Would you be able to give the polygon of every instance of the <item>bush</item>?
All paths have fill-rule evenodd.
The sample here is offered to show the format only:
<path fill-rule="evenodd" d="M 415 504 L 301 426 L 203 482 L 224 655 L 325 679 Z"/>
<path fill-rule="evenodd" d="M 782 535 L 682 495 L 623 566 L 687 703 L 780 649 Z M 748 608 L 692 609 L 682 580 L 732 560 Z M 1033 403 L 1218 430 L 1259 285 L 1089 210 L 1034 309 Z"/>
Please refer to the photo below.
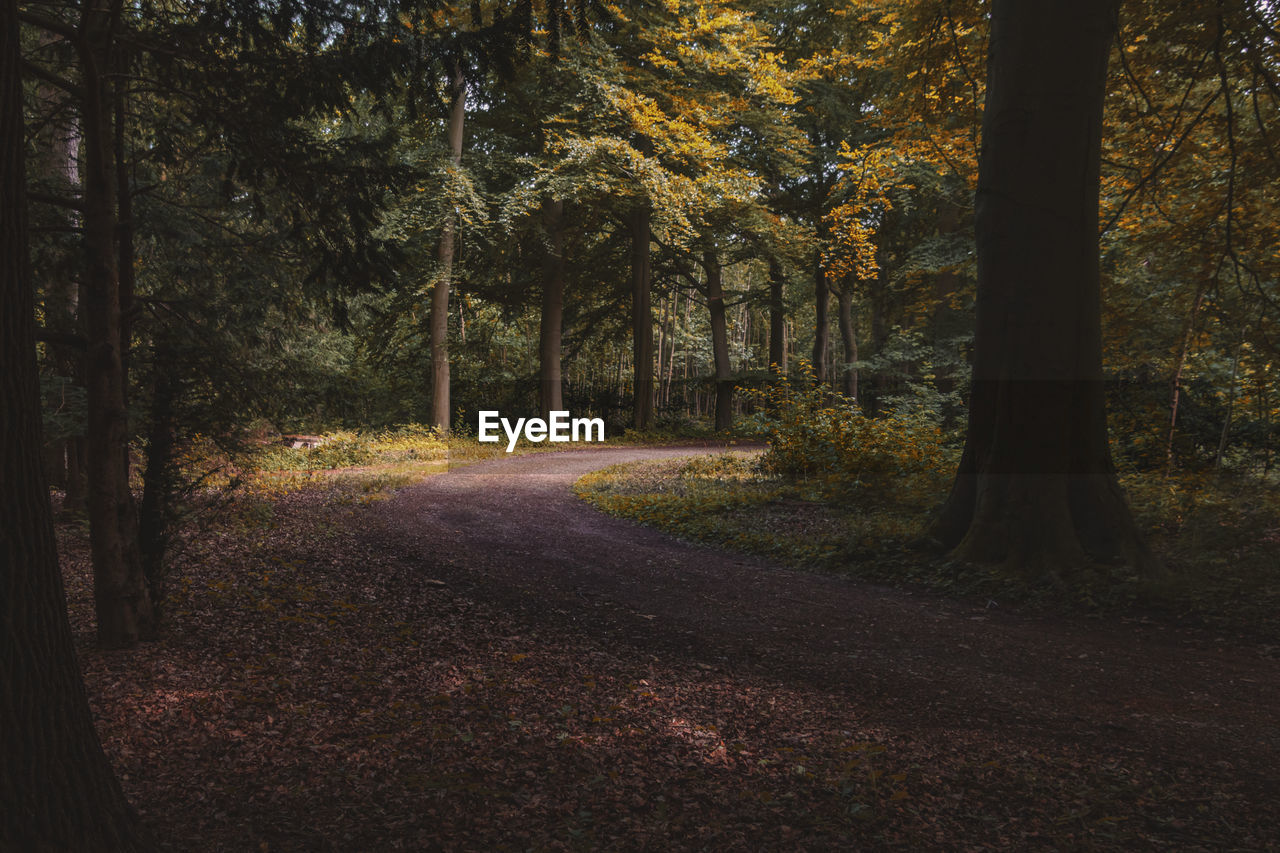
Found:
<path fill-rule="evenodd" d="M 275 446 L 263 449 L 256 457 L 256 467 L 262 471 L 292 471 L 341 468 L 400 462 L 412 460 L 425 461 L 444 457 L 448 447 L 438 437 L 433 427 L 412 424 L 375 433 L 340 431 L 324 434 L 325 442 L 312 449 Z"/>
<path fill-rule="evenodd" d="M 902 411 L 885 417 L 871 418 L 861 414 L 849 400 L 813 382 L 808 370 L 799 389 L 788 378 L 755 394 L 762 410 L 754 419 L 770 445 L 761 462 L 769 471 L 813 486 L 826 499 L 867 498 L 911 508 L 928 508 L 942 496 L 955 470 L 956 452 L 944 443 L 942 431 L 929 411 Z"/>

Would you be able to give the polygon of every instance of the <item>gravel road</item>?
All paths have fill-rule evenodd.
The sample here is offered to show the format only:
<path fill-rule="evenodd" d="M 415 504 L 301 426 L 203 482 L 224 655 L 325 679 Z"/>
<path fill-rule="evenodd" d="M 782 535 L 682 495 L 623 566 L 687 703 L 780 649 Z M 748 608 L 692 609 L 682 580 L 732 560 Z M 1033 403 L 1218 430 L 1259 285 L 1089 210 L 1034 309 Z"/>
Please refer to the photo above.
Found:
<path fill-rule="evenodd" d="M 1123 755 L 1276 791 L 1280 738 L 1280 668 L 1274 648 L 1244 644 L 1203 631 L 1117 620 L 1097 620 L 1024 612 L 779 567 L 766 561 L 684 543 L 631 522 L 605 516 L 572 496 L 571 485 L 583 474 L 611 464 L 717 451 L 717 447 L 597 448 L 511 457 L 461 467 L 402 491 L 369 517 L 362 535 L 380 550 L 391 550 L 426 581 L 445 583 L 453 593 L 495 605 L 521 622 L 708 670 L 737 671 L 839 695 L 862 723 L 892 727 L 926 741 L 1020 741 L 1033 750 L 1096 749 L 1098 755 Z"/>

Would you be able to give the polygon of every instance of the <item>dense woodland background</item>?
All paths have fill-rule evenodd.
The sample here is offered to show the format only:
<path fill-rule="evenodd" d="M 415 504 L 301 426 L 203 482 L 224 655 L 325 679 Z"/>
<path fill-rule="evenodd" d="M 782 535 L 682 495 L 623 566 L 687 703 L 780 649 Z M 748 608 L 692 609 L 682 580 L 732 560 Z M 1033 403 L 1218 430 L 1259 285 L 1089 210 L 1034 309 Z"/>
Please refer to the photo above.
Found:
<path fill-rule="evenodd" d="M 480 407 L 519 416 L 561 406 L 620 430 L 729 428 L 773 377 L 809 371 L 864 415 L 925 418 L 959 441 L 969 389 L 976 277 L 973 204 L 985 75 L 988 5 L 951 2 L 807 4 L 784 10 L 752 3 L 279 4 L 25 6 L 21 14 L 33 262 L 42 332 L 41 370 L 50 474 L 73 512 L 86 502 L 86 476 L 104 483 L 95 509 L 99 562 L 162 564 L 167 513 L 183 483 L 174 459 L 198 438 L 230 446 L 248 436 L 423 423 L 467 433 Z M 1218 468 L 1264 477 L 1273 470 L 1276 442 L 1273 123 L 1277 100 L 1273 31 L 1264 5 L 1128 9 L 1120 19 L 1107 83 L 1101 200 L 1103 365 L 1115 457 L 1147 471 Z M 105 516 L 127 517 L 129 469 L 147 478 L 140 520 L 109 536 Z M 1045 168 L 1065 154 L 1044 141 Z M 112 630 L 121 640 L 142 630 L 126 623 Z"/>
<path fill-rule="evenodd" d="M 829 447 L 910 435 L 911 448 L 885 447 L 870 469 L 881 481 L 945 473 L 911 500 L 925 531 L 971 431 L 979 266 L 975 218 L 984 105 L 1002 70 L 987 63 L 993 4 L 972 0 L 869 0 L 779 5 L 746 0 L 415 3 L 393 2 L 34 2 L 16 4 L 25 200 L 6 198 L 6 218 L 27 210 L 46 474 L 66 515 L 89 519 L 99 642 L 116 647 L 155 635 L 183 514 L 281 433 L 383 432 L 406 445 L 471 434 L 479 408 L 517 418 L 556 409 L 605 419 L 608 433 L 771 437 L 782 469 L 803 476 L 840 469 Z M 1101 171 L 1064 188 L 1087 209 L 1098 189 L 1101 375 L 1078 376 L 1105 395 L 1111 439 L 1088 461 L 1155 484 L 1212 481 L 1264 493 L 1273 488 L 1277 454 L 1280 186 L 1280 20 L 1267 2 L 1193 3 L 1086 4 L 1102 40 L 1105 111 L 1080 137 Z M 1062 139 L 1024 138 L 1014 183 L 1064 170 Z M 1008 63 L 1026 62 L 1017 39 L 1069 12 L 1048 10 L 1029 21 L 1010 16 Z M 1160 570 L 1123 531 L 1103 536 L 1142 572 Z M 970 536 L 967 556 L 994 556 Z"/>

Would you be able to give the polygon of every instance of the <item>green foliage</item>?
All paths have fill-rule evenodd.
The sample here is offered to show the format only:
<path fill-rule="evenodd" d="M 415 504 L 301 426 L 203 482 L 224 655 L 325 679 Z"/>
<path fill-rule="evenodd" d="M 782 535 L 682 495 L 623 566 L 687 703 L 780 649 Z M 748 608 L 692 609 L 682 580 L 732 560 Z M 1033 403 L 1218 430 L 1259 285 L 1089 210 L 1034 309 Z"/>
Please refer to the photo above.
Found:
<path fill-rule="evenodd" d="M 84 435 L 87 423 L 87 396 L 85 388 L 64 376 L 41 375 L 41 386 L 43 425 L 43 434 L 46 441 L 55 441 Z"/>
<path fill-rule="evenodd" d="M 859 412 L 849 400 L 812 381 L 812 372 L 804 365 L 799 383 L 786 379 L 755 394 L 762 412 L 755 417 L 771 445 L 762 462 L 766 469 L 811 486 L 817 495 L 837 500 L 870 498 L 906 507 L 927 508 L 943 495 L 956 463 L 954 451 L 945 444 L 934 413 L 923 407 L 904 412 L 905 406 L 889 416 L 874 419 Z"/>
<path fill-rule="evenodd" d="M 294 471 L 343 468 L 410 461 L 426 461 L 444 458 L 448 449 L 431 427 L 412 424 L 393 429 L 374 432 L 339 431 L 322 435 L 323 442 L 312 448 L 295 448 L 275 446 L 259 450 L 252 458 L 251 465 L 259 471 Z"/>

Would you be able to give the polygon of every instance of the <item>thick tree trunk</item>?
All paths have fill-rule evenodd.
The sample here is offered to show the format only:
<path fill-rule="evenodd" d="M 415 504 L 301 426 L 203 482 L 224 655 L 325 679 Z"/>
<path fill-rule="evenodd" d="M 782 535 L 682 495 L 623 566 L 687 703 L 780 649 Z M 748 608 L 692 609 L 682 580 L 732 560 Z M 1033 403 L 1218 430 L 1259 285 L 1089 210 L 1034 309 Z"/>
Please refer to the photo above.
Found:
<path fill-rule="evenodd" d="M 785 277 L 780 262 L 772 256 L 769 261 L 770 289 L 769 309 L 770 313 L 769 342 L 769 355 L 770 371 L 784 377 L 787 373 L 787 359 L 785 335 L 785 315 L 784 292 Z"/>
<path fill-rule="evenodd" d="M 633 415 L 634 428 L 640 431 L 652 430 L 654 413 L 653 350 L 653 329 L 651 301 L 650 234 L 651 211 L 647 202 L 642 202 L 632 213 L 630 219 L 632 247 L 632 315 L 634 382 Z"/>
<path fill-rule="evenodd" d="M 838 320 L 843 345 L 844 357 L 841 372 L 841 384 L 843 393 L 852 401 L 856 401 L 858 396 L 858 372 L 854 364 L 858 358 L 857 340 L 852 311 L 853 297 L 853 277 L 848 275 L 842 283 L 838 295 Z"/>
<path fill-rule="evenodd" d="M 119 15 L 119 4 L 86 3 L 81 24 L 84 103 L 83 151 L 84 157 L 84 240 L 86 261 L 84 309 L 87 323 L 86 382 L 88 402 L 88 508 L 99 642 L 106 647 L 127 646 L 154 633 L 153 618 L 138 550 L 137 515 L 129 485 L 127 416 L 120 273 L 117 249 L 117 188 L 113 166 L 112 97 L 107 71 L 111 66 L 112 42 Z"/>
<path fill-rule="evenodd" d="M 1145 572 L 1158 568 L 1139 536 L 1115 476 L 1108 449 L 1102 382 L 1098 234 L 1098 205 L 1102 111 L 1109 49 L 1119 0 L 1047 0 L 1041 3 L 996 0 L 993 9 L 976 217 L 979 280 L 972 395 L 966 445 L 953 490 L 933 531 L 959 558 L 1004 563 L 1007 569 L 1031 577 L 1057 578 L 1091 559 L 1125 559 Z"/>
<path fill-rule="evenodd" d="M 543 199 L 542 218 L 547 243 L 543 265 L 543 292 L 540 328 L 540 400 L 542 412 L 545 418 L 550 411 L 563 410 L 561 363 L 563 308 L 565 280 L 563 220 L 564 201 L 548 198 Z"/>
<path fill-rule="evenodd" d="M 451 424 L 450 399 L 450 371 L 448 347 L 448 322 L 449 300 L 456 239 L 456 216 L 450 215 L 443 226 L 438 246 L 438 267 L 432 295 L 429 329 L 432 366 L 431 389 L 431 422 L 443 436 L 449 433 Z M 455 167 L 460 165 L 462 156 L 466 102 L 466 82 L 461 63 L 454 65 L 449 87 L 451 106 L 447 129 L 447 140 L 451 158 Z"/>
<path fill-rule="evenodd" d="M 42 175 L 52 178 L 55 194 L 73 199 L 80 194 L 78 111 L 67 103 L 67 95 L 49 84 L 37 83 L 37 97 L 43 111 L 50 115 L 63 115 L 68 117 L 50 121 L 39 141 L 46 152 L 40 167 Z M 77 260 L 53 263 L 43 284 L 45 325 L 56 332 L 71 335 L 79 334 L 78 316 L 80 291 L 79 272 L 75 267 Z M 54 441 L 50 446 L 50 471 L 52 484 L 65 489 L 63 513 L 70 516 L 80 516 L 85 512 L 86 486 L 82 461 L 84 447 L 82 435 Z M 83 352 L 73 347 L 46 344 L 53 373 L 83 386 Z M 64 49 L 68 46 L 58 36 L 46 35 L 47 43 Z M 66 225 L 74 228 L 80 224 L 77 216 L 68 210 Z"/>
<path fill-rule="evenodd" d="M 50 180 L 54 194 L 72 200 L 78 182 L 73 179 L 75 164 L 72 148 L 74 141 L 73 124 L 62 116 L 70 112 L 65 92 L 44 81 L 35 84 L 35 96 L 40 114 L 45 117 L 42 128 L 36 133 L 36 149 L 43 154 L 35 163 L 36 176 Z M 43 308 L 44 326 L 60 334 L 74 334 L 77 290 L 74 276 L 67 263 L 53 263 L 37 286 Z M 48 482 L 53 488 L 64 489 L 68 486 L 70 440 L 59 437 L 48 441 L 45 452 Z M 73 348 L 47 342 L 45 347 L 46 367 L 53 375 L 66 380 L 75 375 L 78 355 Z M 60 51 L 67 46 L 62 38 L 52 33 L 40 33 L 39 38 L 42 50 Z M 73 228 L 76 224 L 73 216 L 67 216 L 65 224 Z"/>
<path fill-rule="evenodd" d="M 0 851 L 139 851 L 149 849 L 114 777 L 95 732 L 72 641 L 40 455 L 41 444 L 33 298 L 27 254 L 23 156 L 22 93 L 20 82 L 17 10 L 15 0 L 0 0 L 0 403 L 0 519 L 0 685 Z"/>
<path fill-rule="evenodd" d="M 812 366 L 816 381 L 821 384 L 828 380 L 827 368 L 829 351 L 829 312 L 830 290 L 827 279 L 827 272 L 821 258 L 822 253 L 818 252 L 814 270 L 815 294 L 815 334 L 812 352 Z"/>
<path fill-rule="evenodd" d="M 727 335 L 727 322 L 722 283 L 722 269 L 715 251 L 704 252 L 704 265 L 707 275 L 706 288 L 711 329 L 715 378 L 715 430 L 728 432 L 732 427 L 732 395 L 733 387 Z"/>

